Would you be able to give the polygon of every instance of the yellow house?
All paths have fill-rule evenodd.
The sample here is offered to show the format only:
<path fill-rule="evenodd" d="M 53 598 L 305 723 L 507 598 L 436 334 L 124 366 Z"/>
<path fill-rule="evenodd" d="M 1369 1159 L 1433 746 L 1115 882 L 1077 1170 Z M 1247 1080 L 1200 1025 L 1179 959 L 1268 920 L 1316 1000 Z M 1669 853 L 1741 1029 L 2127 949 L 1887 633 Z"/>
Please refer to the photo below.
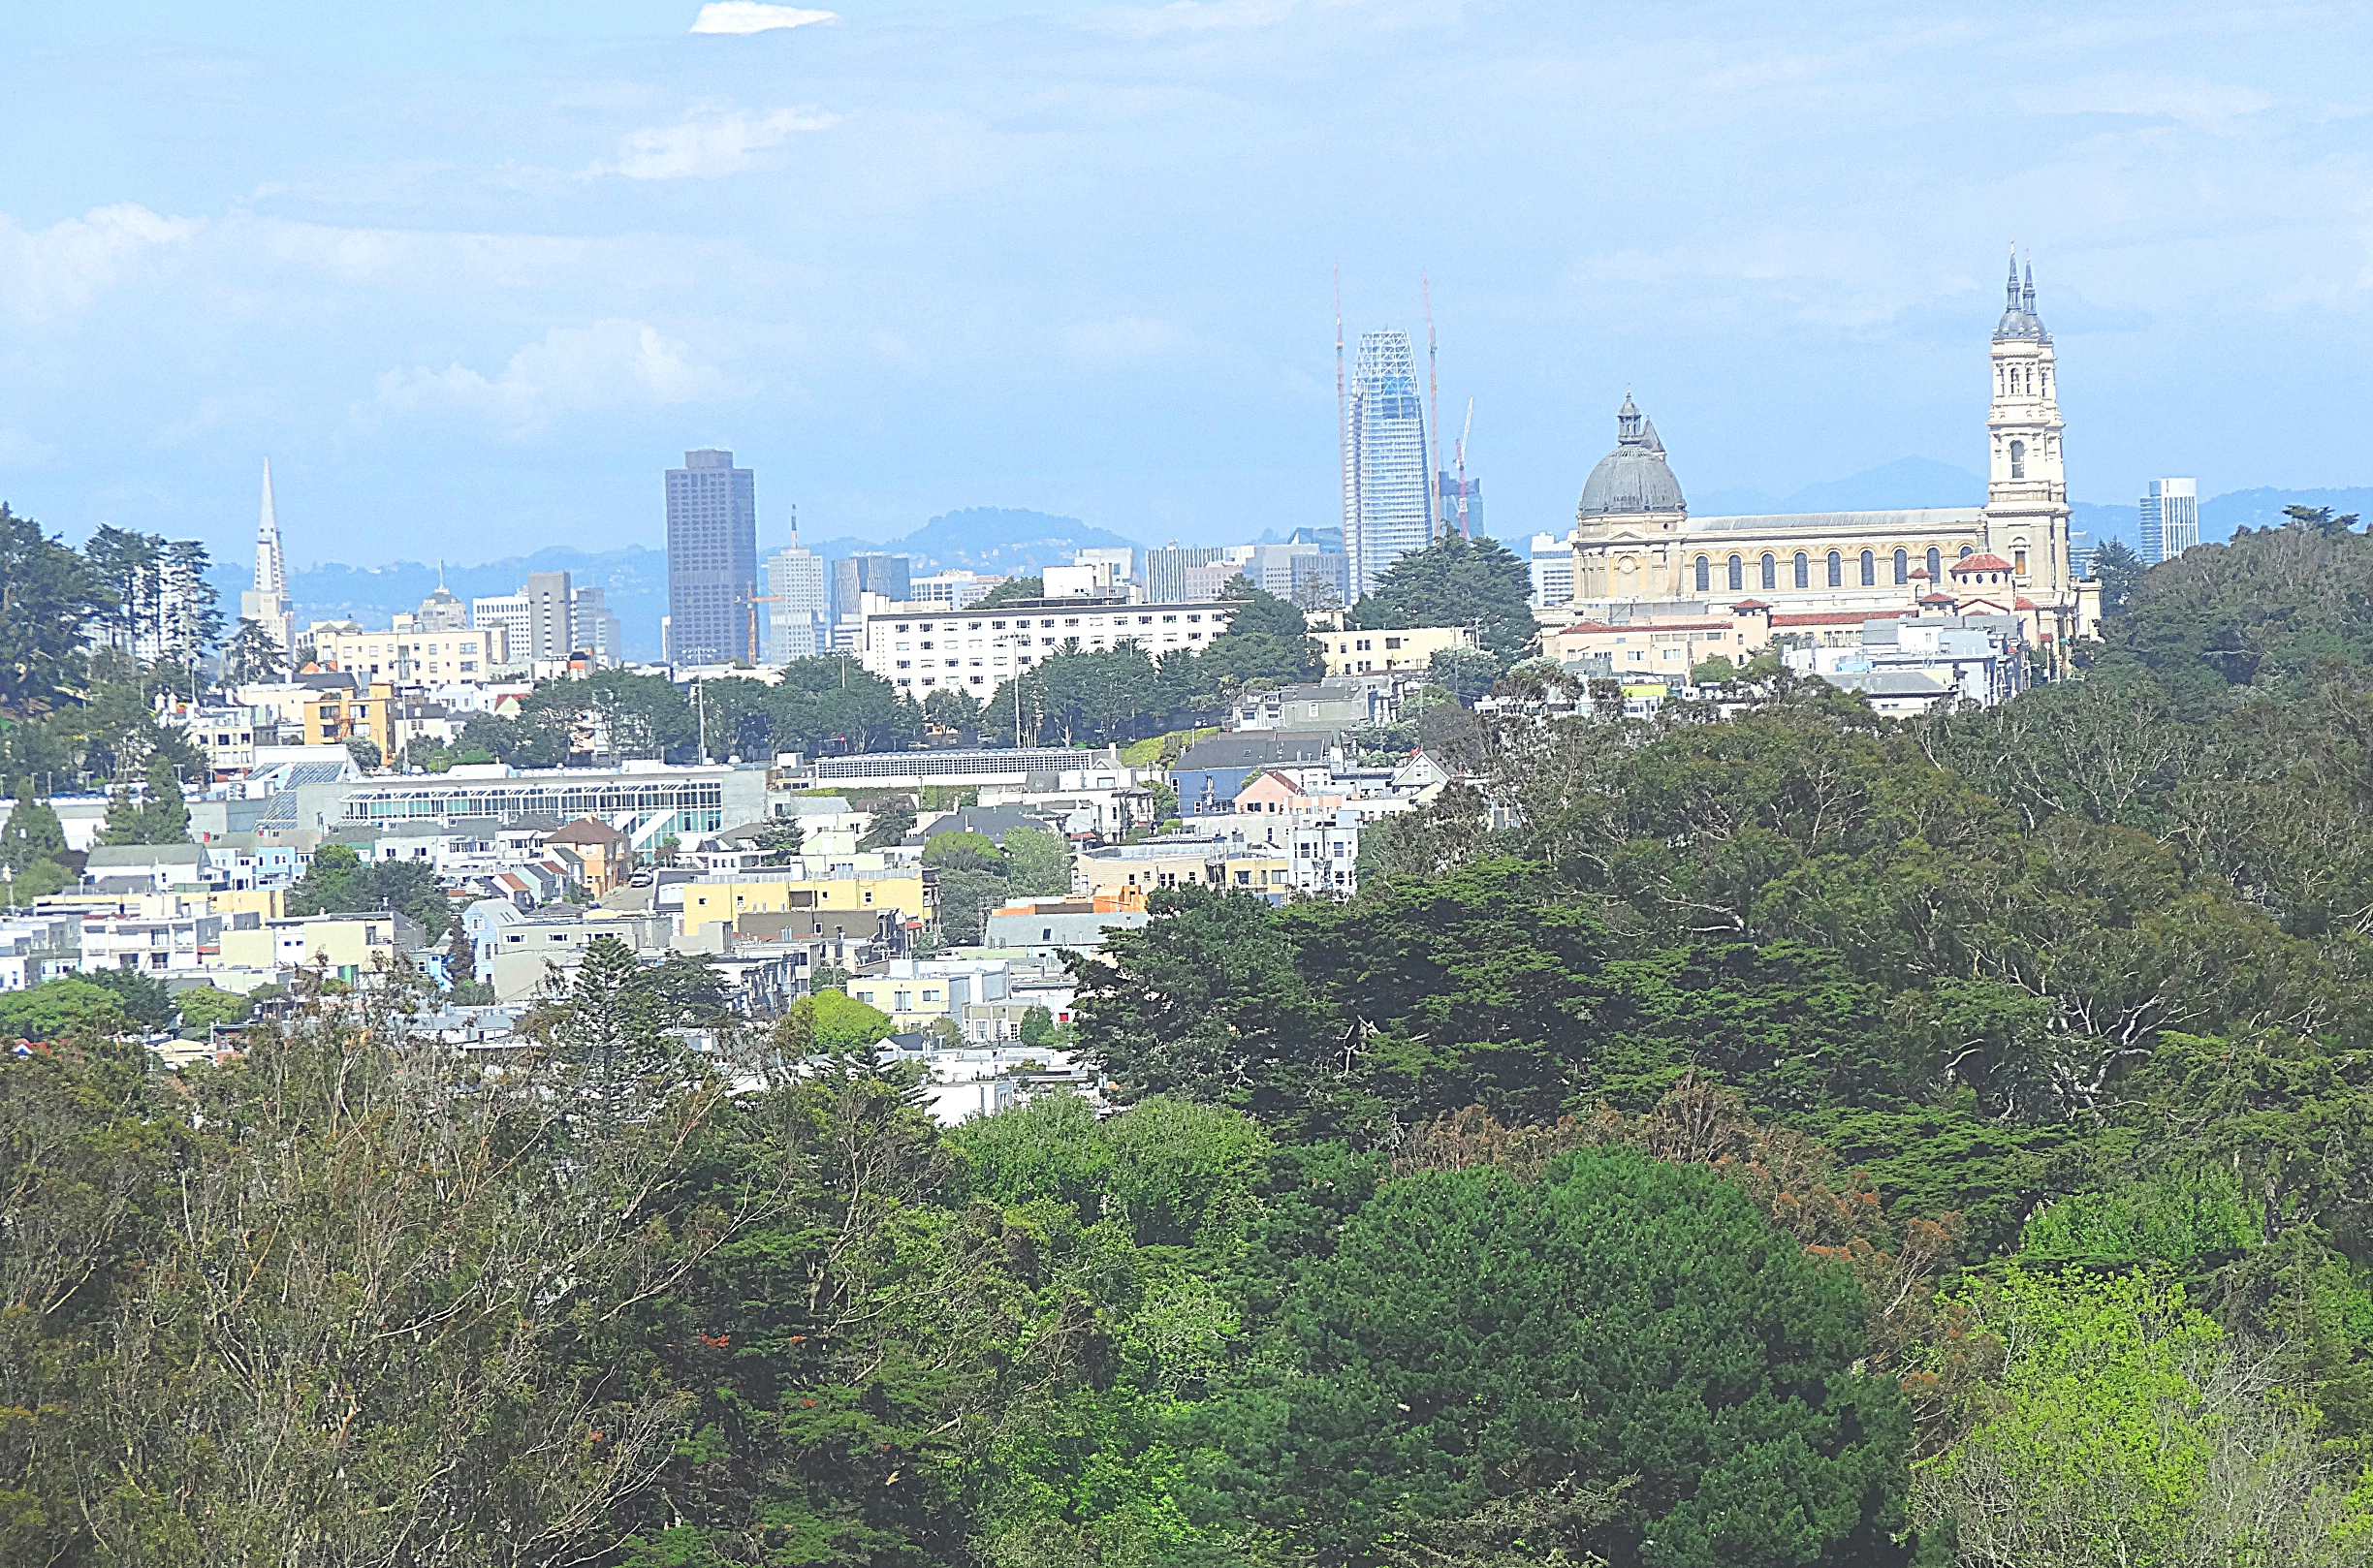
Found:
<path fill-rule="evenodd" d="M 1434 653 L 1476 645 L 1473 631 L 1460 627 L 1381 630 L 1333 631 L 1313 634 L 1323 645 L 1326 674 L 1330 675 L 1427 670 Z"/>
<path fill-rule="evenodd" d="M 206 902 L 210 912 L 227 917 L 242 914 L 253 914 L 265 922 L 287 918 L 286 901 L 288 890 L 283 886 L 241 890 L 219 890 L 206 893 Z"/>
<path fill-rule="evenodd" d="M 386 913 L 322 915 L 263 921 L 250 928 L 222 930 L 220 960 L 224 966 L 245 968 L 299 968 L 325 961 L 332 974 L 350 983 L 383 966 L 393 968 L 398 956 L 395 918 Z"/>
<path fill-rule="evenodd" d="M 395 718 L 396 697 L 394 686 L 374 681 L 365 693 L 332 691 L 304 704 L 303 742 L 308 745 L 341 745 L 352 739 L 368 740 L 379 746 L 384 756 L 396 750 Z"/>
<path fill-rule="evenodd" d="M 821 862 L 795 866 L 741 871 L 685 883 L 682 921 L 687 937 L 706 925 L 734 922 L 744 915 L 813 913 L 820 929 L 830 929 L 837 924 L 856 930 L 860 921 L 869 925 L 881 910 L 895 910 L 906 917 L 927 920 L 936 914 L 936 881 L 918 865 L 831 866 Z"/>

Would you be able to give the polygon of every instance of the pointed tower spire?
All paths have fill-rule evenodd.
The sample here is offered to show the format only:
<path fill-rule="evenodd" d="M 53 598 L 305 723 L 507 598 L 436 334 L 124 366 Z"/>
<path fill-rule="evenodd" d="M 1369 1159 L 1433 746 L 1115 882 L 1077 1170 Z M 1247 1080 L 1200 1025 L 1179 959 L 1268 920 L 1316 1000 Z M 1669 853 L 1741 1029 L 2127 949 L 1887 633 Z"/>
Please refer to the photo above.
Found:
<path fill-rule="evenodd" d="M 2035 295 L 2032 271 L 2032 261 L 2030 255 L 2025 271 L 2025 278 L 2021 293 L 2021 308 L 2031 316 L 2035 314 Z"/>
<path fill-rule="evenodd" d="M 1618 415 L 1618 444 L 1635 444 L 1640 438 L 1643 420 L 1633 401 L 1630 387 L 1627 384 L 1626 396 Z"/>
<path fill-rule="evenodd" d="M 255 580 L 257 592 L 276 596 L 284 595 L 286 590 L 285 568 L 277 523 L 269 459 L 264 461 L 259 521 L 256 545 Z"/>
<path fill-rule="evenodd" d="M 2017 309 L 2020 301 L 2020 287 L 2017 246 L 2012 241 L 2009 252 L 2009 278 L 2007 289 L 2007 308 Z"/>

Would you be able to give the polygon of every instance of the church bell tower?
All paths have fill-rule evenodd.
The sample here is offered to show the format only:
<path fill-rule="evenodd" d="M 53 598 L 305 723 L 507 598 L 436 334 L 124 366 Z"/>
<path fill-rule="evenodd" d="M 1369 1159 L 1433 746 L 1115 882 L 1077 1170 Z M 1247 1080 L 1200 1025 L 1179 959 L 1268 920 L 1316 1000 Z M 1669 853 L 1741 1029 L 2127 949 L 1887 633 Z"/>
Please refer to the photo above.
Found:
<path fill-rule="evenodd" d="M 2074 577 L 2070 558 L 2070 521 L 2053 343 L 2037 314 L 2031 263 L 2023 279 L 2014 249 L 2010 262 L 2006 309 L 1992 336 L 1991 355 L 1993 385 L 1988 423 L 1990 451 L 1986 513 L 1988 549 L 2011 563 L 2018 591 L 2041 604 L 2055 604 L 2072 596 Z"/>

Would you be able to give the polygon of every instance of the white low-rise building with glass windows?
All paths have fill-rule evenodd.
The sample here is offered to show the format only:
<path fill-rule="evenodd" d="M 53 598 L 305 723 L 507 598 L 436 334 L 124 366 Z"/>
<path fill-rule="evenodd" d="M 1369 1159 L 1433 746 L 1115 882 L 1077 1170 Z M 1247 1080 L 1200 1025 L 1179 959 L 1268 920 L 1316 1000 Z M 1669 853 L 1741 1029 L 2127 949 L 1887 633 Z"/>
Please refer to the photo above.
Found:
<path fill-rule="evenodd" d="M 1018 601 L 985 611 L 977 607 L 952 613 L 944 605 L 877 601 L 863 617 L 860 650 L 862 667 L 918 701 L 932 691 L 952 688 L 984 700 L 1002 683 L 1060 651 L 1107 651 L 1133 644 L 1154 658 L 1176 651 L 1200 652 L 1225 630 L 1236 607 L 1227 601 L 1205 604 L 1132 604 L 1121 598 L 1073 598 Z"/>

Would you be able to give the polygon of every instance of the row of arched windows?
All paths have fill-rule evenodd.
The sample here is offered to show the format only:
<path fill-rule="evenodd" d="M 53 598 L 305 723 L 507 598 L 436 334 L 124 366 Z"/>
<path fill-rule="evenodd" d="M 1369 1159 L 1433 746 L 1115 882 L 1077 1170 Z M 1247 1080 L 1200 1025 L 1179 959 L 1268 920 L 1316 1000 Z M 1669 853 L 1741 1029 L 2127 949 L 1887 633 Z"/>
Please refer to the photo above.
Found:
<path fill-rule="evenodd" d="M 1846 557 L 1842 550 L 1828 550 L 1822 563 L 1826 587 L 1845 587 Z M 1741 554 L 1732 553 L 1724 562 L 1726 591 L 1745 591 L 1747 561 Z M 1793 586 L 1801 590 L 1812 587 L 1813 557 L 1806 551 L 1796 551 L 1789 562 Z M 1878 552 L 1867 549 L 1858 552 L 1855 565 L 1860 587 L 1878 586 Z M 1756 561 L 1759 587 L 1768 590 L 1779 587 L 1779 556 L 1769 551 L 1761 553 Z M 1714 559 L 1701 553 L 1693 559 L 1694 589 L 1701 594 L 1712 590 Z M 1909 584 L 1913 559 L 1909 549 L 1898 548 L 1892 553 L 1892 580 L 1895 585 Z M 1932 582 L 1941 579 L 1943 572 L 1942 549 L 1932 547 L 1925 551 L 1924 565 Z M 1973 552 L 1969 546 L 1959 552 L 1965 556 Z"/>

